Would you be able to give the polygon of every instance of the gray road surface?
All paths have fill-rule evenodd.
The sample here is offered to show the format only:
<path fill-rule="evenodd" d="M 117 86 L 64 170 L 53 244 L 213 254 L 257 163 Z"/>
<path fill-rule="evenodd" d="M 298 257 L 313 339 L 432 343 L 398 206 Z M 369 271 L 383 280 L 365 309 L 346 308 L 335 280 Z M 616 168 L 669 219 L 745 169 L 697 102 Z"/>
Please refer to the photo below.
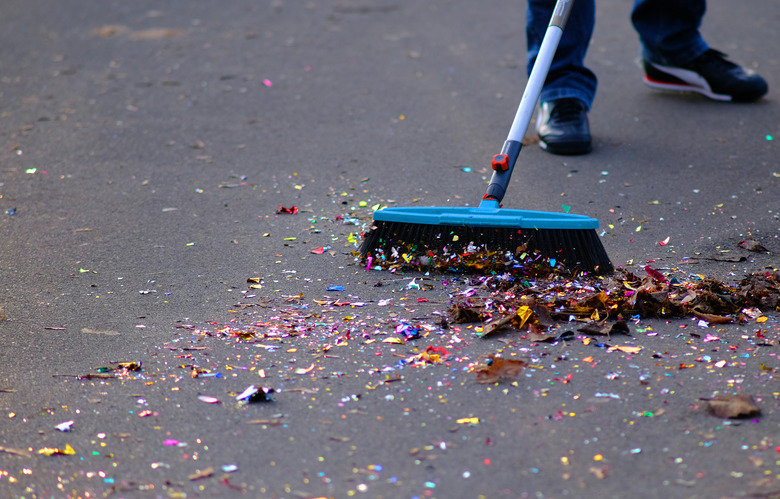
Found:
<path fill-rule="evenodd" d="M 345 0 L 62 2 L 43 0 L 5 0 L 0 12 L 0 497 L 436 497 L 440 498 L 557 497 L 780 497 L 777 312 L 736 324 L 707 326 L 694 318 L 630 320 L 631 336 L 609 338 L 610 350 L 584 337 L 553 344 L 532 342 L 512 330 L 479 339 L 480 323 L 441 325 L 441 318 L 464 291 L 491 300 L 490 291 L 468 276 L 367 271 L 350 256 L 375 204 L 475 206 L 483 194 L 490 159 L 503 143 L 525 82 L 524 2 Z M 595 151 L 586 157 L 564 158 L 544 154 L 534 144 L 524 149 L 504 206 L 585 214 L 600 219 L 602 240 L 614 263 L 640 275 L 647 264 L 682 282 L 711 277 L 731 282 L 778 267 L 780 217 L 777 90 L 780 86 L 780 5 L 771 2 L 714 0 L 702 29 L 709 42 L 768 79 L 771 94 L 756 104 L 723 105 L 699 97 L 659 94 L 641 85 L 637 38 L 629 23 L 630 2 L 600 1 L 589 63 L 601 80 L 591 119 Z M 762 416 L 730 421 L 707 414 L 700 399 L 740 391 L 755 396 Z M 477 384 L 473 368 L 496 354 L 529 363 L 518 378 L 497 384 Z M 239 405 L 235 396 L 251 384 L 275 389 L 273 402 Z M 401 324 L 421 328 L 422 339 L 398 343 Z M 737 244 L 750 236 L 772 252 L 747 252 Z M 117 371 L 120 362 L 141 362 L 141 370 Z M 280 207 L 299 209 L 297 214 L 276 214 Z"/>

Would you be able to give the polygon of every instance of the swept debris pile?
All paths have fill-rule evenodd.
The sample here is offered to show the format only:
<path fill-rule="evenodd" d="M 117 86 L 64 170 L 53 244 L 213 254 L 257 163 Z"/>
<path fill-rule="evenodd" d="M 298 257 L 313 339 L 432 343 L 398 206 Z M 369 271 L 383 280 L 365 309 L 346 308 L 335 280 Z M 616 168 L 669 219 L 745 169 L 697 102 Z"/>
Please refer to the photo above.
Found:
<path fill-rule="evenodd" d="M 776 271 L 752 275 L 733 285 L 709 278 L 681 282 L 674 278 L 669 278 L 647 266 L 647 275 L 642 277 L 625 270 L 619 270 L 611 277 L 570 279 L 555 275 L 540 279 L 519 279 L 492 275 L 481 283 L 493 292 L 489 298 L 478 298 L 475 293 L 462 293 L 455 298 L 449 311 L 449 321 L 456 323 L 487 322 L 484 334 L 488 334 L 506 325 L 522 328 L 527 325 L 532 332 L 546 331 L 561 321 L 577 321 L 601 325 L 608 319 L 619 321 L 600 332 L 606 334 L 624 332 L 620 321 L 644 318 L 675 318 L 694 317 L 712 324 L 760 320 L 764 311 L 776 310 L 780 303 L 780 274 Z"/>

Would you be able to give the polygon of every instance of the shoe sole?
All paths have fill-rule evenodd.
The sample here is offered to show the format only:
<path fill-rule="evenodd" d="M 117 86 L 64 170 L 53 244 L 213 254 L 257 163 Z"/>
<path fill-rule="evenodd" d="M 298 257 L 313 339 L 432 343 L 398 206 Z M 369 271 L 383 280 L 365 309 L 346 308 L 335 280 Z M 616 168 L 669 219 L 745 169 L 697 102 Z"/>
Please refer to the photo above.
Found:
<path fill-rule="evenodd" d="M 561 144 L 549 143 L 540 140 L 539 144 L 540 148 L 552 154 L 559 155 L 580 155 L 590 153 L 592 150 L 592 144 L 588 142 L 577 142 Z"/>
<path fill-rule="evenodd" d="M 675 81 L 665 81 L 652 78 L 646 74 L 643 79 L 644 83 L 650 87 L 657 89 L 674 92 L 691 93 L 697 93 L 717 101 L 733 101 L 732 96 L 724 94 L 718 94 L 712 91 L 706 80 L 700 75 L 694 71 L 678 68 L 662 66 L 654 63 L 648 63 L 657 71 L 670 76 Z"/>

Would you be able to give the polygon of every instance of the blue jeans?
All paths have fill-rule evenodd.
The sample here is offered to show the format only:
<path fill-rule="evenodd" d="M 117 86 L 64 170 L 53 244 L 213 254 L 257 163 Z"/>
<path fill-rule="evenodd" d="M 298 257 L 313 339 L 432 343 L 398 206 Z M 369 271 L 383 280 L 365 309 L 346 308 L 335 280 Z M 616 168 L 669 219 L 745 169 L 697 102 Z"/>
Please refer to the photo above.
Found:
<path fill-rule="evenodd" d="M 699 33 L 699 28 L 706 9 L 706 0 L 635 0 L 631 18 L 633 25 L 639 35 L 643 58 L 659 64 L 677 66 L 686 64 L 705 52 L 709 47 Z M 572 10 L 541 94 L 541 102 L 572 97 L 582 100 L 590 108 L 596 93 L 597 85 L 596 75 L 583 65 L 595 22 L 595 0 L 575 0 Z M 548 25 L 556 0 L 529 0 L 526 30 L 528 50 L 527 67 L 529 75 Z"/>

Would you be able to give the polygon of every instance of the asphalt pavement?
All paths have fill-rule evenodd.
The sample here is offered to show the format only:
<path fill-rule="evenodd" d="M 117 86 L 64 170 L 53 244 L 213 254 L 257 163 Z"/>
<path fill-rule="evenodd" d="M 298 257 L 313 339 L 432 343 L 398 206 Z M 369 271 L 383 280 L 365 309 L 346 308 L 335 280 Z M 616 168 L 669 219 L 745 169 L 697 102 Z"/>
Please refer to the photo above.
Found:
<path fill-rule="evenodd" d="M 727 316 L 721 325 L 711 316 L 625 316 L 629 335 L 594 336 L 576 330 L 577 321 L 554 317 L 548 339 L 511 326 L 483 338 L 485 320 L 456 321 L 452 313 L 472 305 L 498 318 L 521 292 L 472 273 L 367 270 L 353 255 L 376 206 L 476 206 L 485 190 L 491 159 L 503 144 L 525 83 L 524 2 L 345 0 L 62 2 L 47 0 L 5 0 L 0 12 L 0 497 L 369 497 L 402 498 L 637 497 L 646 498 L 780 497 L 780 392 L 776 384 L 780 331 L 777 309 L 752 307 Z M 780 86 L 780 5 L 757 0 L 711 1 L 702 31 L 711 45 L 767 78 L 770 94 L 755 104 L 726 104 L 654 91 L 642 85 L 638 41 L 629 21 L 630 2 L 598 1 L 597 24 L 587 61 L 599 78 L 599 92 L 590 117 L 595 151 L 584 157 L 549 156 L 528 138 L 503 205 L 510 208 L 579 213 L 600 219 L 600 239 L 621 275 L 610 283 L 631 286 L 655 272 L 695 294 L 703 282 L 725 294 L 741 280 L 777 273 L 780 229 L 778 93 Z M 714 415 L 703 398 L 748 393 L 761 411 L 739 419 Z M 494 357 L 518 361 L 524 368 L 493 383 L 478 378 Z M 563 279 L 559 291 L 598 292 L 584 279 Z M 259 390 L 251 403 L 237 399 L 250 385 Z"/>

